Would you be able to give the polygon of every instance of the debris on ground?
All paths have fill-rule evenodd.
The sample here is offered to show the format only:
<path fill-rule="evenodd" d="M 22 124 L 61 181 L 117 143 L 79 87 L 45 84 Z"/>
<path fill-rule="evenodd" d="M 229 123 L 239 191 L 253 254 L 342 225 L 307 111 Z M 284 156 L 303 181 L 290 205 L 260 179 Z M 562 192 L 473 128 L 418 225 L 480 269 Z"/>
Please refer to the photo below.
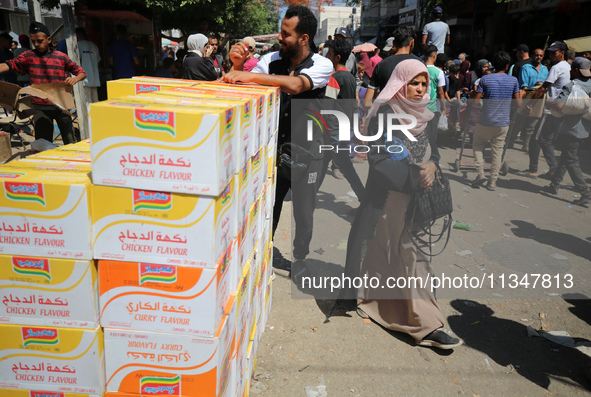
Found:
<path fill-rule="evenodd" d="M 319 384 L 318 386 L 307 386 L 305 387 L 306 397 L 327 397 L 326 386 L 324 378 L 318 378 Z"/>

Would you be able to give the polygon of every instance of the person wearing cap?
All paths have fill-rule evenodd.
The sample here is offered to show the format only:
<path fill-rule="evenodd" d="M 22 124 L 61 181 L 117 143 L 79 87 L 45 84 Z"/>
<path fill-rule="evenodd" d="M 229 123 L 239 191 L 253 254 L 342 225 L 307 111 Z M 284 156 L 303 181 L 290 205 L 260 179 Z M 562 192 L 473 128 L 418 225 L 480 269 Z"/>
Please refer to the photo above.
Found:
<path fill-rule="evenodd" d="M 247 45 L 249 51 L 247 56 L 247 60 L 244 63 L 243 69 L 245 72 L 249 72 L 256 66 L 259 61 L 258 59 L 254 57 L 254 55 L 256 48 L 256 43 L 254 39 L 255 38 L 249 37 L 245 37 L 242 42 Z"/>
<path fill-rule="evenodd" d="M 320 106 L 320 100 L 325 98 L 326 87 L 333 72 L 333 65 L 331 61 L 317 53 L 314 40 L 318 25 L 317 19 L 309 8 L 302 6 L 289 6 L 281 23 L 279 36 L 280 50 L 263 56 L 252 72 L 244 72 L 243 67 L 248 55 L 248 49 L 245 43 L 238 42 L 230 48 L 229 56 L 234 64 L 233 69 L 222 78 L 227 83 L 252 83 L 279 87 L 281 89 L 279 126 L 277 133 L 278 158 L 280 158 L 282 148 L 288 148 L 287 143 L 295 143 L 311 154 L 304 170 L 299 178 L 290 178 L 278 171 L 275 200 L 273 212 L 273 234 L 279 222 L 284 199 L 291 188 L 292 194 L 292 205 L 295 223 L 295 230 L 293 242 L 293 256 L 295 260 L 291 267 L 292 276 L 296 281 L 307 273 L 307 269 L 305 259 L 309 252 L 313 229 L 313 218 L 323 161 L 323 156 L 320 147 L 323 135 L 320 129 L 314 127 L 310 141 L 306 132 L 304 111 L 293 110 L 292 106 L 301 105 L 304 99 L 307 106 Z M 292 129 L 292 121 L 299 125 Z M 277 168 L 282 168 L 280 163 Z"/>
<path fill-rule="evenodd" d="M 389 37 L 387 40 L 385 45 L 382 50 L 385 53 L 388 55 L 395 54 L 397 50 L 395 46 L 394 45 L 394 37 Z"/>
<path fill-rule="evenodd" d="M 422 34 L 422 46 L 423 48 L 428 45 L 436 45 L 438 53 L 444 53 L 445 51 L 444 46 L 450 44 L 450 30 L 448 24 L 442 21 L 441 20 L 443 12 L 441 7 L 438 6 L 433 9 L 431 14 L 433 19 L 433 21 L 425 25 Z"/>
<path fill-rule="evenodd" d="M 32 22 L 29 27 L 30 37 L 35 49 L 23 53 L 14 59 L 0 65 L 0 74 L 10 71 L 20 74 L 29 73 L 31 84 L 36 84 L 64 82 L 66 86 L 70 87 L 86 78 L 86 74 L 83 69 L 62 52 L 51 50 L 51 39 L 49 29 L 40 22 Z M 54 120 L 56 121 L 61 133 L 62 138 L 65 145 L 75 142 L 71 116 L 67 114 L 47 100 L 43 99 L 33 98 L 33 107 L 36 111 L 34 117 L 35 139 L 46 139 L 49 143 L 53 141 Z M 69 74 L 75 76 L 70 78 Z"/>
<path fill-rule="evenodd" d="M 27 51 L 31 49 L 29 37 L 23 34 L 19 35 L 19 39 L 20 47 L 14 50 L 14 56 L 15 58 Z M 17 81 L 19 86 L 24 87 L 30 85 L 30 78 L 29 74 L 20 75 L 20 73 L 17 77 Z"/>
<path fill-rule="evenodd" d="M 519 74 L 521 69 L 525 64 L 530 63 L 531 60 L 529 54 L 529 47 L 525 44 L 521 44 L 514 50 L 516 55 L 517 61 L 516 63 L 512 65 L 508 73 L 510 75 L 514 77 L 519 78 Z"/>
<path fill-rule="evenodd" d="M 538 176 L 538 165 L 540 149 L 543 153 L 546 161 L 549 167 L 548 173 L 541 176 L 547 179 L 551 178 L 557 167 L 557 163 L 554 150 L 554 141 L 561 121 L 561 117 L 556 117 L 552 115 L 550 110 L 547 105 L 544 109 L 543 116 L 536 127 L 536 135 L 535 139 L 530 140 L 529 153 L 530 160 L 528 170 L 517 173 L 520 175 L 537 178 Z M 555 100 L 564 86 L 570 82 L 570 73 L 571 67 L 565 60 L 565 53 L 568 48 L 564 42 L 560 41 L 554 41 L 548 49 L 551 66 L 547 79 L 536 92 L 532 99 L 541 99 L 546 92 L 547 96 L 547 101 Z"/>
<path fill-rule="evenodd" d="M 354 77 L 358 76 L 357 75 L 357 60 L 354 53 L 351 52 L 345 63 L 345 66 Z M 340 39 L 347 40 L 348 38 L 347 29 L 343 27 L 335 29 L 335 40 Z M 326 56 L 328 55 L 323 55 Z"/>
<path fill-rule="evenodd" d="M 591 191 L 581 170 L 577 153 L 582 142 L 589 137 L 591 129 L 591 120 L 584 119 L 582 113 L 571 115 L 565 114 L 561 119 L 558 138 L 562 150 L 556 170 L 552 176 L 550 185 L 545 187 L 543 191 L 556 195 L 567 170 L 576 188 L 581 195 L 581 199 L 575 200 L 574 204 L 583 205 L 591 204 Z M 572 63 L 570 73 L 572 81 L 564 86 L 554 100 L 548 102 L 548 107 L 558 111 L 562 111 L 575 85 L 583 90 L 587 95 L 591 95 L 591 60 L 581 57 L 575 57 Z"/>

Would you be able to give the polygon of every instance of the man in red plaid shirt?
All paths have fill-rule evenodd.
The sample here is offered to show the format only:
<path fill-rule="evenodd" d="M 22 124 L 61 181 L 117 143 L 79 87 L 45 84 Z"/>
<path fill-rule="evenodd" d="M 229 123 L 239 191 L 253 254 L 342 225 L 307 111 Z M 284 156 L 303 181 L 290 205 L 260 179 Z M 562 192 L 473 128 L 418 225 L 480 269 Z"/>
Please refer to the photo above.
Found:
<path fill-rule="evenodd" d="M 30 37 L 35 49 L 23 53 L 17 57 L 0 65 L 0 74 L 10 71 L 19 74 L 29 74 L 31 84 L 37 84 L 63 82 L 70 87 L 86 78 L 86 74 L 82 68 L 71 60 L 66 54 L 58 51 L 51 51 L 51 39 L 49 30 L 46 26 L 38 22 L 32 22 L 29 28 Z M 42 139 L 53 142 L 53 121 L 56 121 L 60 130 L 64 144 L 75 143 L 71 117 L 47 100 L 34 98 L 33 106 L 36 111 L 34 116 L 35 128 L 35 139 Z M 69 72 L 76 77 L 69 77 Z"/>

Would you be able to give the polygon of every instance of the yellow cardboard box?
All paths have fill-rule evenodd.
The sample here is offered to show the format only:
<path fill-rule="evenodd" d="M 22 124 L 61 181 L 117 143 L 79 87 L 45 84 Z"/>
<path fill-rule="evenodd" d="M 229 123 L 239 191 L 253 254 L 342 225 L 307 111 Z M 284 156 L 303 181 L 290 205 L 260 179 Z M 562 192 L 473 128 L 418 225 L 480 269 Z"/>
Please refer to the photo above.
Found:
<path fill-rule="evenodd" d="M 104 370 L 103 333 L 100 327 L 92 330 L 65 328 L 36 327 L 15 325 L 0 325 L 0 388 L 17 389 L 43 390 L 103 395 L 105 385 Z"/>
<path fill-rule="evenodd" d="M 0 389 L 0 396 L 5 397 L 102 397 L 102 395 L 92 394 L 71 393 L 67 392 L 47 391 L 39 391 L 16 389 Z"/>
<path fill-rule="evenodd" d="M 68 150 L 86 152 L 90 153 L 90 139 L 86 139 L 72 144 L 61 146 L 58 147 L 57 150 L 63 150 L 67 151 Z"/>
<path fill-rule="evenodd" d="M 236 306 L 234 301 L 232 312 L 225 316 L 215 337 L 204 337 L 123 330 L 106 328 L 105 333 L 106 367 L 107 391 L 111 393 L 116 392 L 146 395 L 169 395 L 193 397 L 211 397 L 224 396 L 231 397 L 232 355 L 235 332 L 235 314 Z"/>
<path fill-rule="evenodd" d="M 66 258 L 84 260 L 92 260 L 90 211 L 88 195 L 91 184 L 88 174 L 75 172 L 53 172 L 22 168 L 12 168 L 2 167 L 0 171 L 0 254 L 11 255 L 21 255 L 25 253 L 32 256 Z"/>
<path fill-rule="evenodd" d="M 111 99 L 131 95 L 138 95 L 144 93 L 149 93 L 159 91 L 163 89 L 184 86 L 190 86 L 195 85 L 196 82 L 191 80 L 171 79 L 156 78 L 145 76 L 139 76 L 139 77 L 128 79 L 122 79 L 107 81 L 107 87 L 108 99 Z"/>
<path fill-rule="evenodd" d="M 204 268 L 214 268 L 236 236 L 235 218 L 236 214 L 235 182 L 233 179 L 220 196 L 215 197 L 100 186 L 94 186 L 92 190 L 92 223 L 93 246 L 95 258 L 134 262 L 142 262 L 158 264 L 171 264 Z"/>
<path fill-rule="evenodd" d="M 86 151 L 64 150 L 60 148 L 48 150 L 31 155 L 26 158 L 31 159 L 36 159 L 59 160 L 73 162 L 91 163 L 91 157 L 90 150 Z"/>
<path fill-rule="evenodd" d="M 132 262 L 99 261 L 101 317 L 101 325 L 105 327 L 177 334 L 184 334 L 213 337 L 218 330 L 233 289 L 231 279 L 235 271 L 230 260 L 231 251 L 227 252 L 214 269 L 203 269 L 171 265 L 161 265 Z"/>
<path fill-rule="evenodd" d="M 29 157 L 24 159 L 20 159 L 16 161 L 12 161 L 3 165 L 2 168 L 24 168 L 42 171 L 66 171 L 83 173 L 88 174 L 91 172 L 91 166 L 90 162 L 69 161 L 65 160 L 33 157 Z"/>
<path fill-rule="evenodd" d="M 168 104 L 140 103 L 122 98 L 118 100 L 95 103 L 91 105 L 90 122 L 92 137 L 92 148 L 93 182 L 98 185 L 115 186 L 216 196 L 222 192 L 237 169 L 234 148 L 240 127 L 234 106 L 221 105 L 216 109 L 209 107 L 194 107 Z"/>
<path fill-rule="evenodd" d="M 63 259 L 0 255 L 0 314 L 0 323 L 43 326 L 55 326 L 77 328 L 95 329 L 99 324 L 98 299 L 98 279 L 96 267 L 93 261 L 79 261 Z"/>

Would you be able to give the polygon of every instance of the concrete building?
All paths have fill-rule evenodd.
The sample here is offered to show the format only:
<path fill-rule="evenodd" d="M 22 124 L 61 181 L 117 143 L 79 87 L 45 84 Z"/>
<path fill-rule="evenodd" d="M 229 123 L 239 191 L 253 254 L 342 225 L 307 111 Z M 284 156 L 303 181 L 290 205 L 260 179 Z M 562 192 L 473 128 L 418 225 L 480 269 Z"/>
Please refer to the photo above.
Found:
<path fill-rule="evenodd" d="M 335 29 L 339 27 L 347 27 L 349 31 L 349 35 L 353 37 L 353 32 L 359 27 L 360 21 L 360 16 L 357 8 L 356 14 L 353 14 L 354 7 L 328 6 L 324 6 L 322 12 L 315 11 L 314 13 L 318 21 L 318 31 L 315 40 L 315 44 L 325 43 L 329 36 L 334 36 Z"/>

